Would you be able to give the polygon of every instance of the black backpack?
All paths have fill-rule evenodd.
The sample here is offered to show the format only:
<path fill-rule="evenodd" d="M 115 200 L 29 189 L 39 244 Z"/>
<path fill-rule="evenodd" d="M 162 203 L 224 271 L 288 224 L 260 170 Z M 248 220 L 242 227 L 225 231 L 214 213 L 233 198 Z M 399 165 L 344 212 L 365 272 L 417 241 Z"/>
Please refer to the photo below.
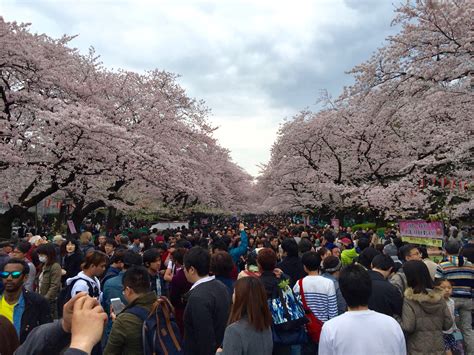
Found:
<path fill-rule="evenodd" d="M 92 282 L 86 279 L 82 278 L 77 278 L 72 281 L 69 285 L 61 290 L 59 294 L 57 303 L 58 309 L 58 316 L 62 318 L 63 312 L 63 308 L 66 303 L 72 298 L 71 295 L 72 290 L 75 284 L 79 280 L 85 281 L 88 287 L 88 292 L 89 296 L 93 297 L 98 299 L 100 295 L 98 287 Z"/>

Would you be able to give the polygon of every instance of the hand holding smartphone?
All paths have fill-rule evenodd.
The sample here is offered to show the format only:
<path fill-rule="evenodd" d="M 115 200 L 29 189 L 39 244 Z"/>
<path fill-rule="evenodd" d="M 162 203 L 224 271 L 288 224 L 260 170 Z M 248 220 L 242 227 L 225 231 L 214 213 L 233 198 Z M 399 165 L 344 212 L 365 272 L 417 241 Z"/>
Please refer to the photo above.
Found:
<path fill-rule="evenodd" d="M 122 312 L 125 307 L 126 306 L 122 303 L 120 298 L 113 298 L 109 301 L 111 302 L 112 311 L 117 315 Z"/>

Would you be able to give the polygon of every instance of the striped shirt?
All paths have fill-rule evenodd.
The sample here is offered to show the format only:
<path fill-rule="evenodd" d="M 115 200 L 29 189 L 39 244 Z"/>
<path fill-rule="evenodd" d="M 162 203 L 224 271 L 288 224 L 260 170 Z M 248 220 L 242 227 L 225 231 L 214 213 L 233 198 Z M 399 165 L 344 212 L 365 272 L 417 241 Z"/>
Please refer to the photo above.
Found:
<path fill-rule="evenodd" d="M 307 276 L 303 278 L 303 290 L 305 299 L 308 306 L 312 312 L 320 321 L 325 322 L 330 319 L 336 317 L 338 313 L 336 292 L 334 282 L 322 276 Z M 301 300 L 299 281 L 294 286 L 293 290 L 297 298 Z"/>
<path fill-rule="evenodd" d="M 453 286 L 453 290 L 452 297 L 470 298 L 473 297 L 474 275 L 474 265 L 465 258 L 462 266 L 459 266 L 459 256 L 448 256 L 446 261 L 440 263 L 436 271 L 435 278 L 445 278 L 451 282 Z"/>

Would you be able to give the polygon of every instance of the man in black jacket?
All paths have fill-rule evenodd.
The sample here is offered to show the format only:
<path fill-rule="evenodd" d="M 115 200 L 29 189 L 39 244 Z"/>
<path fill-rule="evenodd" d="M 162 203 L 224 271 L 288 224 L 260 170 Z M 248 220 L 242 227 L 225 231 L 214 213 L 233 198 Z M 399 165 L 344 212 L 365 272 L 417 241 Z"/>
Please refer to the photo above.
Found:
<path fill-rule="evenodd" d="M 187 295 L 187 303 L 184 313 L 184 350 L 186 355 L 214 355 L 217 349 L 221 346 L 229 314 L 230 306 L 230 296 L 226 286 L 212 276 L 209 276 L 210 260 L 210 255 L 206 249 L 199 247 L 194 247 L 187 252 L 184 257 L 184 272 L 187 280 L 193 285 Z"/>
<path fill-rule="evenodd" d="M 25 261 L 17 259 L 11 259 L 1 267 L 0 275 L 4 285 L 4 292 L 0 296 L 0 314 L 8 318 L 14 326 L 20 339 L 20 343 L 23 343 L 28 335 L 35 327 L 45 323 L 52 322 L 50 311 L 49 302 L 42 296 L 36 293 L 25 290 L 23 286 L 28 276 L 29 270 L 29 266 Z"/>
<path fill-rule="evenodd" d="M 306 276 L 303 265 L 299 257 L 298 252 L 298 246 L 296 242 L 293 238 L 287 238 L 282 241 L 281 247 L 283 251 L 283 259 L 278 265 L 277 263 L 277 268 L 281 269 L 284 273 L 290 277 L 290 285 L 292 289 L 298 280 Z"/>
<path fill-rule="evenodd" d="M 369 309 L 391 316 L 397 315 L 401 316 L 402 310 L 403 300 L 400 293 L 395 286 L 392 285 L 387 279 L 393 271 L 395 264 L 392 258 L 387 255 L 376 255 L 372 261 L 372 270 L 369 270 L 369 275 L 372 281 L 372 291 L 368 305 Z"/>

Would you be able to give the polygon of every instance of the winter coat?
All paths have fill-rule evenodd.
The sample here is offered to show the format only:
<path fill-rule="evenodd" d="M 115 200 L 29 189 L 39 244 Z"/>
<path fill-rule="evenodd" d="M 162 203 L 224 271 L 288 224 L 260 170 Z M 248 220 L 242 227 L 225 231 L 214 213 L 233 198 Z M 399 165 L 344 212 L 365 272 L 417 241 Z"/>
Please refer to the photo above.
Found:
<path fill-rule="evenodd" d="M 277 263 L 277 268 L 280 268 L 284 273 L 290 277 L 290 287 L 293 288 L 298 280 L 306 276 L 303 265 L 300 258 L 297 256 L 286 256 L 278 265 Z"/>
<path fill-rule="evenodd" d="M 149 292 L 141 295 L 127 306 L 117 317 L 114 322 L 112 328 L 106 347 L 104 351 L 104 355 L 113 354 L 120 354 L 135 355 L 143 354 L 142 335 L 142 329 L 143 321 L 137 316 L 126 311 L 135 306 L 141 307 L 149 311 L 151 311 L 153 305 L 157 298 L 156 294 L 153 292 Z"/>
<path fill-rule="evenodd" d="M 428 290 L 428 294 L 420 293 L 415 294 L 412 288 L 405 289 L 405 295 L 400 325 L 405 334 L 407 345 L 408 355 L 444 355 L 445 351 L 442 331 L 450 329 L 453 324 L 452 318 L 446 303 L 441 292 L 434 290 Z"/>
<path fill-rule="evenodd" d="M 400 293 L 400 295 L 403 295 L 406 289 L 407 285 L 407 279 L 402 268 L 397 272 L 398 273 L 393 274 L 389 280 L 391 284 L 395 286 L 398 290 Z"/>
<path fill-rule="evenodd" d="M 53 301 L 57 299 L 61 284 L 61 268 L 59 264 L 55 262 L 52 265 L 44 266 L 39 287 L 39 293 L 43 296 L 49 301 Z"/>
<path fill-rule="evenodd" d="M 65 283 L 67 279 L 75 277 L 81 270 L 81 264 L 83 259 L 83 255 L 80 251 L 75 253 L 65 255 L 63 259 L 62 266 L 62 267 L 66 272 L 66 273 L 62 278 L 62 283 L 64 284 Z"/>
<path fill-rule="evenodd" d="M 392 317 L 396 315 L 400 316 L 402 311 L 403 298 L 395 286 L 392 285 L 389 281 L 384 278 L 382 274 L 376 271 L 370 270 L 368 272 L 372 282 L 372 292 L 368 304 L 369 309 L 385 314 Z"/>

